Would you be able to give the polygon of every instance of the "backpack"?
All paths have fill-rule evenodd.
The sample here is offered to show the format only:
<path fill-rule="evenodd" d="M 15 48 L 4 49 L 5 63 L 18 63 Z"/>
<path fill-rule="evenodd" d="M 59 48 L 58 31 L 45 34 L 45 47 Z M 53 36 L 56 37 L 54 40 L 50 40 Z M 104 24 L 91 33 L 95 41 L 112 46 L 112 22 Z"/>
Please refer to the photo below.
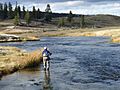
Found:
<path fill-rule="evenodd" d="M 43 55 L 44 57 L 48 57 L 49 55 L 50 54 L 46 51 L 44 51 Z"/>

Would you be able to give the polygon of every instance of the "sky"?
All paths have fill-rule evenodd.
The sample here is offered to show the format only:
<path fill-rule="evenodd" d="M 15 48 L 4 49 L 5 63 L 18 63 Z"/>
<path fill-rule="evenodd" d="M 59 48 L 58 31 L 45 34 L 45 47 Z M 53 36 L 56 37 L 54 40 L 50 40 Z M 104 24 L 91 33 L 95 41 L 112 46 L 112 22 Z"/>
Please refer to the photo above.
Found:
<path fill-rule="evenodd" d="M 52 12 L 63 13 L 69 13 L 70 9 L 73 13 L 74 14 L 83 14 L 87 15 L 100 14 L 107 14 L 116 15 L 120 16 L 120 0 L 17 0 L 18 3 L 18 5 L 23 6 L 23 4 L 26 8 L 27 9 L 32 10 L 32 7 L 35 6 L 38 8 L 40 8 L 41 11 L 45 11 L 46 5 L 49 3 L 51 7 Z M 16 0 L 0 0 L 1 3 L 7 2 L 11 2 L 14 6 L 16 1 Z"/>

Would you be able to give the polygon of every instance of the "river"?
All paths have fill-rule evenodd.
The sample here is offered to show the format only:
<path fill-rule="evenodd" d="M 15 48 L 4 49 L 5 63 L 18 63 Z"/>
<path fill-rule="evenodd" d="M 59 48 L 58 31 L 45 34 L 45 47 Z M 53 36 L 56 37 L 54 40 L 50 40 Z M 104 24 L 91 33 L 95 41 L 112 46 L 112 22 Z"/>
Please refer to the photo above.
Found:
<path fill-rule="evenodd" d="M 120 90 L 120 44 L 109 43 L 110 39 L 109 37 L 49 37 L 45 37 L 40 39 L 40 41 L 29 42 L 25 42 L 17 43 L 19 42 L 9 43 L 0 43 L 0 45 L 9 46 L 14 46 L 30 51 L 46 46 L 49 47 L 49 48 L 52 53 L 51 59 L 50 62 L 50 71 L 46 71 L 46 73 L 43 69 L 42 64 L 39 66 L 35 68 L 21 70 L 12 74 L 3 77 L 0 81 L 0 90 Z"/>

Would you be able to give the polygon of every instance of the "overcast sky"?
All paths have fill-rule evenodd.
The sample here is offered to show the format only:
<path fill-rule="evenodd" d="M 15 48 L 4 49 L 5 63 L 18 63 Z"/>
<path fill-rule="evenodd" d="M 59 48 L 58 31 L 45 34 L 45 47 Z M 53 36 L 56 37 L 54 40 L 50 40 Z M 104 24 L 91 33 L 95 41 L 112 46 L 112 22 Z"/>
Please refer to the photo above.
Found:
<path fill-rule="evenodd" d="M 66 13 L 70 11 L 70 9 L 73 13 L 80 14 L 106 14 L 119 15 L 120 17 L 120 0 L 17 0 L 18 4 L 22 6 L 24 6 L 22 5 L 26 6 L 27 9 L 31 10 L 32 8 L 32 6 L 37 6 L 35 7 L 40 8 L 41 11 L 44 11 L 46 7 L 46 4 L 49 3 L 53 12 Z M 8 2 L 10 2 L 15 5 L 16 0 L 0 0 L 1 3 Z"/>

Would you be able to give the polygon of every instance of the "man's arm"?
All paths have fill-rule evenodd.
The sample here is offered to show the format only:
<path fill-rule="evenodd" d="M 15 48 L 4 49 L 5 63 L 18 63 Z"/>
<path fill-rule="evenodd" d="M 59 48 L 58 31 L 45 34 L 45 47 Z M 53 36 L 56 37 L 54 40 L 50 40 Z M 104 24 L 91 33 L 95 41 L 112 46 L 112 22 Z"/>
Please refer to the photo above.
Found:
<path fill-rule="evenodd" d="M 45 51 L 43 51 L 42 54 L 43 55 Z"/>
<path fill-rule="evenodd" d="M 49 51 L 47 52 L 51 55 L 53 54 Z"/>

